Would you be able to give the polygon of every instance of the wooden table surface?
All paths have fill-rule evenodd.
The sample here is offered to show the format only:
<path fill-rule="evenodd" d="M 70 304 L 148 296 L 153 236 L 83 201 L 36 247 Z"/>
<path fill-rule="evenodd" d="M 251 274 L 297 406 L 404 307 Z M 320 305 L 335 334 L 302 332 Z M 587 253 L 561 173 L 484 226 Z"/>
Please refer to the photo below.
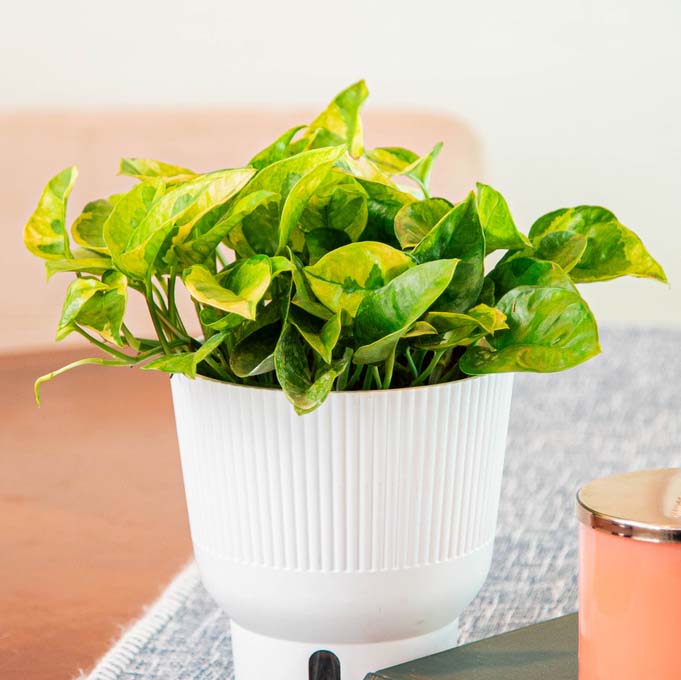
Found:
<path fill-rule="evenodd" d="M 33 401 L 32 384 L 34 377 L 66 363 L 89 350 L 3 357 L 0 361 L 0 676 L 4 680 L 68 680 L 87 670 L 108 649 L 126 624 L 137 618 L 190 557 L 191 552 L 169 388 L 167 376 L 124 368 L 81 367 L 43 386 L 43 405 L 39 410 Z"/>

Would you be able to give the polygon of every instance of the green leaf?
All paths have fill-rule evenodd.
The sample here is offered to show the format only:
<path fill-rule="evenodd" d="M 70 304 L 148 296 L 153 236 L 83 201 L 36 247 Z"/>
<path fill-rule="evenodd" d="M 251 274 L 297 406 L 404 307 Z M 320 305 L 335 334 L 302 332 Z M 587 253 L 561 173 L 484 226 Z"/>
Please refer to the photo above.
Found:
<path fill-rule="evenodd" d="M 416 337 L 420 337 L 426 335 L 437 335 L 437 331 L 436 328 L 426 321 L 415 321 L 410 327 L 406 334 L 404 335 L 404 339 Z"/>
<path fill-rule="evenodd" d="M 296 327 L 286 324 L 275 350 L 274 360 L 277 379 L 282 388 L 287 399 L 294 405 L 296 412 L 300 415 L 313 411 L 322 404 L 332 389 L 335 379 L 344 369 L 350 357 L 350 349 L 346 350 L 345 354 L 340 361 L 333 362 L 331 366 L 323 365 L 313 373 L 308 358 L 308 351 Z"/>
<path fill-rule="evenodd" d="M 297 126 L 289 129 L 285 132 L 271 144 L 253 157 L 248 165 L 260 171 L 264 168 L 291 155 L 289 146 L 293 138 L 304 126 Z"/>
<path fill-rule="evenodd" d="M 339 341 L 341 330 L 341 313 L 337 312 L 327 322 L 322 322 L 314 316 L 297 307 L 292 307 L 289 311 L 289 321 L 299 332 L 305 340 L 322 358 L 327 364 L 331 364 L 333 351 Z"/>
<path fill-rule="evenodd" d="M 305 238 L 305 243 L 308 250 L 310 265 L 314 265 L 326 254 L 343 246 L 348 245 L 351 241 L 346 232 L 330 228 L 321 228 L 308 233 Z"/>
<path fill-rule="evenodd" d="M 433 164 L 443 146 L 443 142 L 438 142 L 429 153 L 415 161 L 405 169 L 403 170 L 401 174 L 415 181 L 421 189 L 425 197 L 429 197 L 429 182 Z"/>
<path fill-rule="evenodd" d="M 344 173 L 334 170 L 328 175 L 326 179 L 308 202 L 301 216 L 299 225 L 302 231 L 309 233 L 321 229 L 331 229 L 347 233 L 349 241 L 356 241 L 365 229 L 368 217 L 367 196 L 366 192 L 355 178 Z"/>
<path fill-rule="evenodd" d="M 143 181 L 154 178 L 162 178 L 166 184 L 170 184 L 189 180 L 196 177 L 196 173 L 186 168 L 179 166 L 150 159 L 125 158 L 120 160 L 119 174 L 134 177 Z"/>
<path fill-rule="evenodd" d="M 399 175 L 411 165 L 417 162 L 420 157 L 416 152 L 400 147 L 377 147 L 367 152 L 366 157 L 377 166 L 379 170 L 389 176 Z"/>
<path fill-rule="evenodd" d="M 554 262 L 558 264 L 565 272 L 570 272 L 580 261 L 587 247 L 588 241 L 587 237 L 580 234 L 563 231 L 555 231 L 547 234 L 541 238 L 535 250 L 535 254 L 537 258 Z"/>
<path fill-rule="evenodd" d="M 461 261 L 447 289 L 434 306 L 434 310 L 457 312 L 463 312 L 475 304 L 482 289 L 484 278 L 485 240 L 475 204 L 475 196 L 471 193 L 466 200 L 458 204 L 441 219 L 438 223 L 416 247 L 411 254 L 415 260 L 420 263 L 443 259 L 457 259 Z"/>
<path fill-rule="evenodd" d="M 302 264 L 298 258 L 292 255 L 292 259 L 294 266 L 292 277 L 295 288 L 295 295 L 290 302 L 316 317 L 327 321 L 333 314 L 329 309 L 319 302 L 315 298 L 304 274 Z"/>
<path fill-rule="evenodd" d="M 424 314 L 442 294 L 449 284 L 459 263 L 455 260 L 439 260 L 415 266 L 395 278 L 380 289 L 365 296 L 358 308 L 354 328 L 355 339 L 359 347 L 353 358 L 354 363 L 375 363 L 386 360 L 394 350 L 397 343 L 408 331 L 411 325 Z"/>
<path fill-rule="evenodd" d="M 399 242 L 395 234 L 395 217 L 403 207 L 416 201 L 414 197 L 396 188 L 378 182 L 374 182 L 362 179 L 357 180 L 368 195 L 367 208 L 368 212 L 367 225 L 360 237 L 365 241 L 381 241 L 395 247 L 399 247 Z"/>
<path fill-rule="evenodd" d="M 488 277 L 494 282 L 496 296 L 501 297 L 513 289 L 522 286 L 534 286 L 560 288 L 575 292 L 577 292 L 575 287 L 570 278 L 557 263 L 551 262 L 530 257 L 519 257 L 497 264 Z"/>
<path fill-rule="evenodd" d="M 128 274 L 132 274 L 127 269 L 124 257 L 126 250 L 134 232 L 145 220 L 152 206 L 163 194 L 165 186 L 161 180 L 153 179 L 139 184 L 118 200 L 103 226 L 103 235 L 107 247 L 117 268 Z"/>
<path fill-rule="evenodd" d="M 480 221 L 484 233 L 486 245 L 486 252 L 490 253 L 498 249 L 505 249 L 509 250 L 525 248 L 530 245 L 529 239 L 518 230 L 512 217 L 506 201 L 501 194 L 491 187 L 481 183 L 477 183 L 477 208 Z"/>
<path fill-rule="evenodd" d="M 74 272 L 80 272 L 94 274 L 101 274 L 113 268 L 113 264 L 111 258 L 102 256 L 96 256 L 92 253 L 87 251 L 75 251 L 72 259 L 48 260 L 45 263 L 48 281 L 55 273 Z"/>
<path fill-rule="evenodd" d="M 412 248 L 422 241 L 431 230 L 453 207 L 451 203 L 445 199 L 439 198 L 430 198 L 408 204 L 401 208 L 394 218 L 394 227 L 395 233 L 403 249 Z"/>
<path fill-rule="evenodd" d="M 351 155 L 356 158 L 364 153 L 362 125 L 360 115 L 361 106 L 368 96 L 368 90 L 365 83 L 362 79 L 339 93 L 323 112 L 309 124 L 306 137 L 313 136 L 312 145 L 308 148 L 316 148 L 334 146 L 342 144 L 346 145 Z"/>
<path fill-rule="evenodd" d="M 70 256 L 70 250 L 68 234 L 65 227 L 66 207 L 68 198 L 78 175 L 77 167 L 73 166 L 63 170 L 52 178 L 43 191 L 36 208 L 25 226 L 23 236 L 26 247 L 33 254 L 44 259 L 62 259 Z"/>
<path fill-rule="evenodd" d="M 383 243 L 363 241 L 343 246 L 322 257 L 316 264 L 304 268 L 305 277 L 314 295 L 328 308 L 334 312 L 345 310 L 353 317 L 362 300 L 369 292 L 380 288 L 414 264 L 409 256 Z"/>
<path fill-rule="evenodd" d="M 239 195 L 223 217 L 204 233 L 193 231 L 185 242 L 174 246 L 175 256 L 180 264 L 184 266 L 202 263 L 214 258 L 215 251 L 223 240 L 250 215 L 258 208 L 273 202 L 278 203 L 279 195 L 268 191 L 256 191 L 243 197 Z M 249 246 L 249 252 L 246 256 L 255 254 Z M 244 240 L 243 233 L 239 239 Z"/>
<path fill-rule="evenodd" d="M 41 402 L 41 398 L 40 391 L 43 384 L 64 373 L 78 367 L 87 365 L 110 366 L 124 366 L 128 367 L 138 362 L 132 359 L 129 361 L 112 359 L 94 358 L 84 358 L 68 364 L 56 370 L 41 376 L 34 382 L 34 392 L 37 405 L 40 406 Z"/>
<path fill-rule="evenodd" d="M 101 281 L 92 278 L 82 277 L 73 281 L 68 288 L 56 336 L 56 340 L 61 340 L 75 330 L 77 326 L 93 330 L 100 334 L 104 340 L 122 346 L 121 328 L 127 301 L 127 281 L 124 275 L 115 271 L 105 273 Z"/>
<path fill-rule="evenodd" d="M 281 323 L 266 326 L 257 330 L 236 345 L 230 354 L 230 367 L 237 377 L 245 378 L 267 373 L 274 370 L 274 352 L 281 333 Z"/>
<path fill-rule="evenodd" d="M 226 170 L 204 175 L 205 187 L 198 192 L 195 200 L 189 199 L 186 208 L 182 210 L 180 215 L 176 222 L 179 231 L 172 241 L 176 243 L 183 242 L 209 213 L 225 204 L 240 191 L 255 174 L 255 170 L 251 168 L 239 168 L 231 170 Z M 188 194 L 178 187 L 177 194 L 183 201 Z M 196 184 L 200 187 L 200 179 Z"/>
<path fill-rule="evenodd" d="M 330 172 L 333 165 L 344 152 L 344 147 L 337 147 L 337 154 L 326 162 L 318 165 L 300 178 L 291 189 L 286 198 L 282 208 L 279 228 L 277 252 L 281 254 L 288 244 L 294 229 L 297 225 L 309 200 L 317 190 Z"/>
<path fill-rule="evenodd" d="M 461 370 L 470 375 L 515 371 L 551 372 L 567 369 L 582 363 L 600 352 L 596 323 L 588 306 L 578 293 L 558 288 L 523 287 L 509 291 L 499 302 L 496 307 L 506 315 L 509 328 L 486 339 L 486 344 L 481 343 L 467 349 L 460 361 Z"/>
<path fill-rule="evenodd" d="M 595 206 L 579 206 L 574 208 L 557 210 L 538 219 L 530 229 L 530 238 L 536 243 L 539 238 L 554 232 L 565 232 L 582 235 L 587 238 L 587 245 L 579 261 L 570 271 L 571 278 L 577 283 L 609 280 L 626 275 L 653 279 L 663 282 L 668 282 L 666 276 L 661 266 L 649 253 L 638 236 L 619 222 L 613 213 L 603 208 Z"/>
<path fill-rule="evenodd" d="M 429 338 L 418 343 L 418 348 L 430 350 L 440 350 L 458 346 L 466 346 L 470 345 L 487 335 L 492 335 L 501 330 L 507 329 L 506 318 L 504 313 L 498 309 L 481 304 L 469 310 L 467 314 L 444 312 L 432 312 L 426 315 L 425 321 L 434 327 L 441 336 L 436 339 Z"/>
<path fill-rule="evenodd" d="M 413 151 L 399 147 L 381 147 L 373 149 L 367 153 L 368 158 L 383 172 L 389 176 L 401 175 L 408 177 L 417 183 L 421 189 L 425 197 L 429 197 L 428 187 L 433 163 L 444 145 L 439 141 L 429 153 L 421 157 Z"/>
<path fill-rule="evenodd" d="M 445 312 L 431 312 L 426 315 L 425 321 L 433 326 L 441 333 L 457 329 L 463 326 L 472 324 L 481 330 L 486 334 L 493 334 L 508 327 L 505 321 L 505 316 L 501 310 L 482 304 L 470 309 L 466 314 Z"/>
<path fill-rule="evenodd" d="M 161 251 L 171 247 L 189 233 L 193 224 L 214 207 L 225 202 L 239 190 L 254 173 L 252 168 L 221 171 L 200 176 L 181 184 L 164 193 L 159 180 L 151 180 L 138 186 L 118 202 L 104 226 L 104 234 L 116 266 L 132 278 L 143 280 L 148 278 Z M 130 205 L 141 214 L 134 214 L 134 221 L 125 222 Z M 141 201 L 136 189 L 142 188 L 150 195 Z M 174 234 L 175 240 L 169 239 Z"/>
<path fill-rule="evenodd" d="M 184 284 L 192 297 L 199 302 L 224 311 L 233 313 L 248 319 L 254 319 L 258 302 L 262 299 L 270 285 L 272 274 L 270 259 L 264 255 L 257 255 L 248 259 L 238 261 L 228 272 L 223 285 L 208 269 L 201 265 L 195 265 L 186 270 L 183 275 Z"/>
<path fill-rule="evenodd" d="M 227 330 L 211 336 L 196 352 L 184 352 L 175 354 L 165 355 L 154 360 L 143 366 L 143 370 L 155 370 L 175 374 L 182 374 L 192 379 L 196 378 L 199 364 L 207 358 L 223 343 L 227 335 Z"/>
<path fill-rule="evenodd" d="M 113 204 L 108 200 L 104 199 L 100 199 L 86 204 L 81 214 L 74 222 L 71 228 L 71 231 L 74 241 L 79 245 L 90 250 L 104 254 L 108 254 L 109 252 L 104 238 L 103 227 L 113 209 Z"/>

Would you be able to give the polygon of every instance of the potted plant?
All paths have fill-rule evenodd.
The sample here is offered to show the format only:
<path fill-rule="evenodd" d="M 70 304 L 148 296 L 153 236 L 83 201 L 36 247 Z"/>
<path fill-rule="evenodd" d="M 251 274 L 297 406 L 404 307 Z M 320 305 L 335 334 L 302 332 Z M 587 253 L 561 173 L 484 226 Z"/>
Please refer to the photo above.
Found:
<path fill-rule="evenodd" d="M 243 167 L 202 174 L 154 160 L 124 159 L 120 171 L 138 181 L 127 193 L 89 202 L 67 231 L 64 211 L 77 171 L 70 167 L 51 179 L 24 231 L 27 248 L 46 261 L 48 274 L 72 272 L 56 339 L 76 331 L 108 355 L 82 359 L 37 380 L 36 386 L 78 365 L 138 366 L 170 373 L 194 550 L 206 588 L 231 616 L 237 680 L 302 680 L 327 649 L 337 657 L 344 680 L 360 680 L 368 671 L 452 646 L 456 639 L 456 618 L 481 587 L 490 566 L 514 371 L 563 371 L 599 353 L 596 321 L 575 285 L 630 275 L 666 281 L 664 272 L 636 236 L 604 208 L 589 206 L 561 209 L 539 218 L 525 236 L 516 226 L 503 196 L 484 183 L 458 204 L 430 195 L 427 183 L 441 144 L 423 156 L 397 146 L 365 150 L 359 113 L 368 91 L 361 81 L 342 91 L 310 125 L 289 129 Z M 139 337 L 124 321 L 128 294 L 143 296 L 157 337 Z M 193 336 L 175 301 L 182 285 L 193 299 L 202 333 Z M 487 254 L 506 251 L 490 268 Z"/>

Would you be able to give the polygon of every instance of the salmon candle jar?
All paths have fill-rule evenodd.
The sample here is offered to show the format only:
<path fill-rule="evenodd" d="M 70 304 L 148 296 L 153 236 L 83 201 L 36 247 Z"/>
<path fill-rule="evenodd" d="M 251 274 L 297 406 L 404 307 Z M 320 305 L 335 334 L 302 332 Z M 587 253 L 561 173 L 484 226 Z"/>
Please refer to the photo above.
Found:
<path fill-rule="evenodd" d="M 579 680 L 681 680 L 681 510 L 681 467 L 621 474 L 597 480 L 585 485 L 577 494 L 580 529 L 579 620 Z"/>

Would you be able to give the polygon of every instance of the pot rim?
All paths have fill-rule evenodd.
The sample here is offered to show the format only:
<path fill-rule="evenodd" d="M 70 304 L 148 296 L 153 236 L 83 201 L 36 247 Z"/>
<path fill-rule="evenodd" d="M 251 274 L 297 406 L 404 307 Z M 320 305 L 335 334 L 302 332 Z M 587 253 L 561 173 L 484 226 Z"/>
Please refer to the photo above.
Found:
<path fill-rule="evenodd" d="M 347 397 L 351 395 L 367 395 L 384 394 L 411 391 L 420 391 L 428 389 L 443 389 L 453 385 L 471 382 L 486 378 L 501 376 L 509 376 L 513 377 L 514 372 L 502 372 L 498 373 L 481 374 L 442 383 L 404 387 L 383 389 L 360 390 L 344 390 L 340 391 L 332 390 L 329 394 L 327 399 L 335 395 Z M 246 385 L 236 383 L 232 383 L 197 374 L 196 378 L 192 379 L 180 373 L 171 373 L 170 379 L 176 378 L 185 380 L 191 382 L 198 380 L 223 386 L 227 388 L 233 388 L 253 390 L 270 392 L 283 393 L 281 387 L 258 386 Z"/>

